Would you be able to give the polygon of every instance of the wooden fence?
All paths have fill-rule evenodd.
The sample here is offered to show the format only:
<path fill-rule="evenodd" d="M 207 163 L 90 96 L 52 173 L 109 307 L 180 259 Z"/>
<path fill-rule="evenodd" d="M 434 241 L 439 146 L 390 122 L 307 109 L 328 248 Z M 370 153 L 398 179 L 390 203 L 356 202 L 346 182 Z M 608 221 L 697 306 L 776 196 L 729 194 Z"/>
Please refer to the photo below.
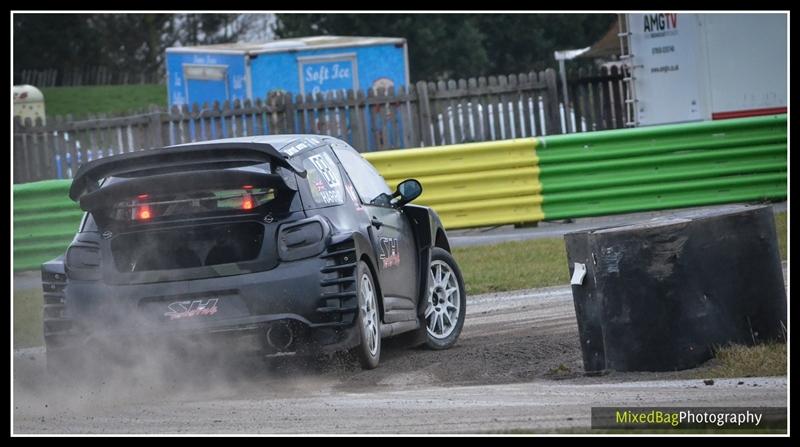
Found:
<path fill-rule="evenodd" d="M 569 74 L 567 81 L 569 91 L 570 107 L 574 113 L 574 120 L 570 118 L 569 126 L 564 132 L 579 132 L 623 128 L 630 119 L 625 114 L 627 109 L 624 102 L 626 85 L 623 80 L 624 76 L 623 70 L 615 65 L 610 68 L 604 67 L 598 70 L 589 68 L 582 68 Z M 563 103 L 563 91 L 558 99 Z"/>
<path fill-rule="evenodd" d="M 578 131 L 623 127 L 624 121 L 620 117 L 621 92 L 618 73 L 606 72 L 591 77 L 572 79 L 570 85 L 574 108 L 564 108 L 559 96 L 556 71 L 550 69 L 537 73 L 433 82 L 420 82 L 407 88 L 373 91 L 348 91 L 341 94 L 306 96 L 274 95 L 265 100 L 260 99 L 178 107 L 167 111 L 154 108 L 140 115 L 121 117 L 94 116 L 78 122 L 68 117 L 49 118 L 47 123 L 15 120 L 14 131 L 14 183 L 59 178 L 71 178 L 81 163 L 100 157 L 169 145 L 222 138 L 273 134 L 306 133 L 331 135 L 346 141 L 361 151 L 368 151 L 444 145 L 472 141 L 487 141 L 567 133 L 566 120 L 574 118 L 582 124 Z"/>

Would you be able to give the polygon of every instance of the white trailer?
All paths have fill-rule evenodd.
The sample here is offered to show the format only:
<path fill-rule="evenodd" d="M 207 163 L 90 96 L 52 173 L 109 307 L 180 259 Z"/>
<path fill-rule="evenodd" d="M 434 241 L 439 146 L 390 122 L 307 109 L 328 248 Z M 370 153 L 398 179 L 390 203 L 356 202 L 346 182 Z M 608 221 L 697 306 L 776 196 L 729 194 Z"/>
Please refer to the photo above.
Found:
<path fill-rule="evenodd" d="M 787 111 L 788 14 L 782 13 L 654 13 L 620 14 L 621 56 L 630 70 L 626 79 L 629 84 L 628 116 L 633 118 L 627 125 L 638 126 L 710 120 L 783 113 Z"/>

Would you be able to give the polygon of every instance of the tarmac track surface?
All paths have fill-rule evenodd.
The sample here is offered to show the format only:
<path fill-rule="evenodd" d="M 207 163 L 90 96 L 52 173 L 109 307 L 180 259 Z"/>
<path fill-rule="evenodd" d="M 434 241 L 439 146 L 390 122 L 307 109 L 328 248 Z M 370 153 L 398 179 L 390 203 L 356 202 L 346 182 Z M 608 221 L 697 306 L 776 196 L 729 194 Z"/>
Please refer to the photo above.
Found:
<path fill-rule="evenodd" d="M 376 370 L 362 371 L 350 358 L 335 358 L 325 365 L 303 365 L 291 359 L 280 359 L 269 367 L 253 366 L 188 367 L 175 378 L 151 369 L 121 372 L 103 384 L 87 385 L 59 383 L 44 374 L 42 350 L 16 351 L 14 370 L 14 433 L 459 433 L 588 429 L 591 406 L 787 406 L 787 381 L 785 377 L 716 380 L 713 385 L 704 385 L 701 369 L 668 373 L 613 373 L 598 377 L 584 376 L 570 287 L 561 287 L 483 295 L 470 298 L 464 330 L 456 346 L 445 352 L 406 347 L 403 341 L 384 340 L 381 364 Z"/>

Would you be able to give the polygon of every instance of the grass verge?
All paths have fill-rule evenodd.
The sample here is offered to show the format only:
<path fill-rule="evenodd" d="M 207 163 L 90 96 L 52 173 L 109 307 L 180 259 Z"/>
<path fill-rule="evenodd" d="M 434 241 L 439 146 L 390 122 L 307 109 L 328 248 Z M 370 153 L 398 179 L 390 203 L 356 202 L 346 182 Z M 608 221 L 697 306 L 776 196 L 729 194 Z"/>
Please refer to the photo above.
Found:
<path fill-rule="evenodd" d="M 456 248 L 453 253 L 463 273 L 468 295 L 557 285 L 569 282 L 566 253 L 563 239 L 537 239 L 524 241 L 503 243 L 497 245 Z"/>
<path fill-rule="evenodd" d="M 787 240 L 788 236 L 787 225 L 787 212 L 782 212 L 775 215 L 775 219 L 776 225 L 776 230 L 779 241 L 779 247 L 782 261 L 787 259 Z"/>
<path fill-rule="evenodd" d="M 38 346 L 43 345 L 42 320 L 42 314 L 43 298 L 42 291 L 38 289 L 21 289 L 19 290 L 14 290 L 13 298 L 14 308 L 14 348 L 20 348 Z"/>
<path fill-rule="evenodd" d="M 732 345 L 719 348 L 715 351 L 715 358 L 709 363 L 709 368 L 702 373 L 702 377 L 727 378 L 777 376 L 785 376 L 787 372 L 787 345 L 783 343 L 767 343 L 754 346 Z"/>
<path fill-rule="evenodd" d="M 167 104 L 167 92 L 166 85 L 152 84 L 141 84 L 137 85 L 88 86 L 80 87 L 54 87 L 42 89 L 45 100 L 46 113 L 48 117 L 72 114 L 74 118 L 79 119 L 85 118 L 90 114 L 126 115 L 133 114 L 146 109 L 152 104 L 164 108 Z"/>

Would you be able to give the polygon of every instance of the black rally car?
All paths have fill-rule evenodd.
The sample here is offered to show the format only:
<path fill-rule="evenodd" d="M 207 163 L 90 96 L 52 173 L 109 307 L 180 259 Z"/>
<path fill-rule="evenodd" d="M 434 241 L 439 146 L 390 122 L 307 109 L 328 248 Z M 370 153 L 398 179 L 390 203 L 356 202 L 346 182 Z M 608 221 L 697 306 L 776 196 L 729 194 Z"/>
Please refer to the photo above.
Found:
<path fill-rule="evenodd" d="M 375 168 L 347 143 L 331 137 L 304 135 L 279 135 L 218 140 L 129 153 L 95 160 L 80 167 L 68 193 L 86 212 L 79 229 L 65 255 L 42 265 L 45 296 L 44 328 L 49 370 L 65 368 L 78 352 L 115 343 L 141 343 L 174 339 L 237 340 L 263 354 L 320 353 L 354 350 L 365 369 L 378 366 L 382 338 L 412 331 L 432 349 L 446 349 L 456 342 L 465 319 L 466 295 L 461 272 L 450 253 L 446 233 L 436 213 L 430 208 L 408 204 L 422 192 L 417 180 L 405 180 L 393 194 Z"/>

